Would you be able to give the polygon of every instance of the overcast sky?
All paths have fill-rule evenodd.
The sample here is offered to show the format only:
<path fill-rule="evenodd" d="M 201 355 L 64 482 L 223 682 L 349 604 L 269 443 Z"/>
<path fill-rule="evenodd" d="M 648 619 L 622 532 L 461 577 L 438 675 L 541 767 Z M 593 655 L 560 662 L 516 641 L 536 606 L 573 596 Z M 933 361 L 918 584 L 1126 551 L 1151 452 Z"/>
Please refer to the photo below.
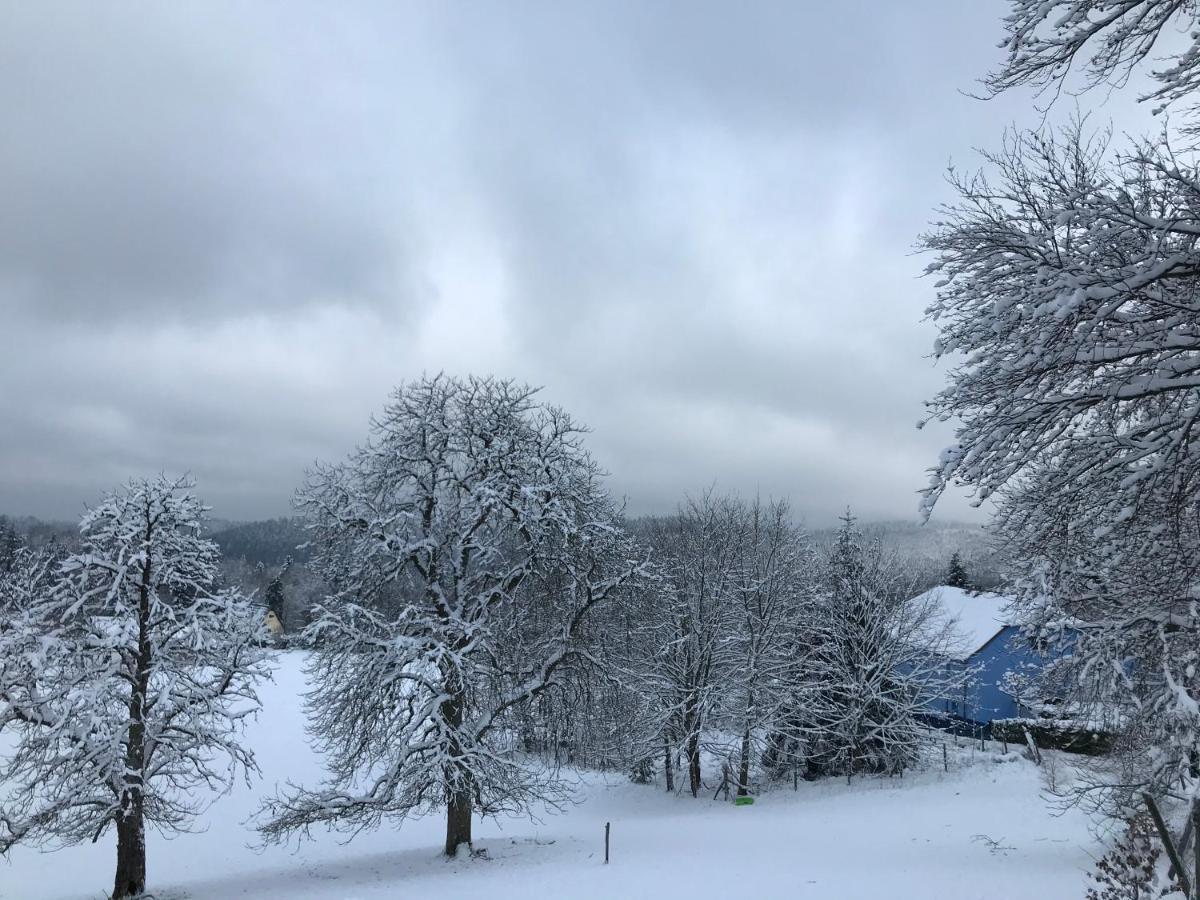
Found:
<path fill-rule="evenodd" d="M 850 505 L 866 517 L 916 518 L 917 492 L 949 431 L 913 427 L 945 374 L 928 359 L 934 331 L 920 320 L 933 288 L 911 246 L 946 190 L 945 164 L 977 165 L 971 148 L 996 146 L 1007 123 L 1036 124 L 1029 94 L 984 103 L 962 95 L 997 61 L 1003 0 L 559 3 L 38 3 L 4 0 L 0 23 L 0 512 L 67 518 L 131 475 L 190 470 L 219 517 L 284 515 L 307 463 L 344 456 L 397 383 L 425 372 L 498 374 L 530 381 L 594 429 L 589 444 L 634 512 L 663 511 L 704 486 L 787 497 L 812 523 Z M 962 519 L 968 507 L 951 497 L 938 515 Z"/>

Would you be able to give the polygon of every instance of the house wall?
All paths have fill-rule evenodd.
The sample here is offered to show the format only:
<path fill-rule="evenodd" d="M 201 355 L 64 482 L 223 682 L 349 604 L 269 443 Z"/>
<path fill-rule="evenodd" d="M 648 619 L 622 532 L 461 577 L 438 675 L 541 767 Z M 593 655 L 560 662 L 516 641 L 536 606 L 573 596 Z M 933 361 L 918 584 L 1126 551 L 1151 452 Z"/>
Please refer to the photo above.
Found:
<path fill-rule="evenodd" d="M 928 701 L 926 705 L 931 710 L 985 725 L 996 719 L 1015 717 L 1026 714 L 1014 698 L 1003 690 L 1002 685 L 1007 672 L 1020 670 L 1029 664 L 1040 669 L 1047 661 L 1047 657 L 1037 652 L 1023 637 L 1019 628 L 1008 625 L 965 662 L 946 661 L 943 668 L 950 683 L 963 679 L 965 670 L 969 670 L 965 684 Z"/>
<path fill-rule="evenodd" d="M 1006 626 L 1000 633 L 976 652 L 966 663 L 971 670 L 971 682 L 965 691 L 958 715 L 979 723 L 989 723 L 994 720 L 1029 715 L 1029 711 L 1021 706 L 1002 686 L 1006 673 L 1019 671 L 1031 666 L 1039 670 L 1049 663 L 1052 657 L 1035 649 L 1015 626 Z M 1069 652 L 1069 646 L 1052 652 Z"/>
<path fill-rule="evenodd" d="M 967 701 L 963 715 L 973 721 L 987 723 L 997 719 L 1021 716 L 1019 704 L 1000 687 L 1007 672 L 1021 669 L 1023 665 L 1043 665 L 1045 661 L 1023 638 L 1020 629 L 1007 625 L 1000 633 L 972 656 L 968 662 L 972 672 L 971 683 L 967 689 Z"/>

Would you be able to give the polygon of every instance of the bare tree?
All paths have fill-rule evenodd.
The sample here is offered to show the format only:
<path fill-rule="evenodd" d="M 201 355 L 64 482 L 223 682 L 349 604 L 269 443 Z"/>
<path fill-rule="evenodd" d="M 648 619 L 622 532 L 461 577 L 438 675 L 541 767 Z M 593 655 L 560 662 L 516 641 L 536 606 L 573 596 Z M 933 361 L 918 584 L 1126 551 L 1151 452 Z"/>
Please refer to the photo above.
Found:
<path fill-rule="evenodd" d="M 736 591 L 746 563 L 743 553 L 748 523 L 741 503 L 709 493 L 688 501 L 677 515 L 649 522 L 645 533 L 663 577 L 652 586 L 645 625 L 647 654 L 640 662 L 641 691 L 649 699 L 650 729 L 660 742 L 668 788 L 672 787 L 675 756 L 682 753 L 686 761 L 689 791 L 696 797 L 702 785 L 701 751 L 707 730 L 714 725 L 730 685 L 725 680 L 735 668 L 737 655 L 731 639 L 736 630 Z"/>
<path fill-rule="evenodd" d="M 1113 813 L 1131 790 L 1178 791 L 1185 797 L 1200 796 L 1199 618 L 1196 607 L 1200 455 L 1193 437 L 1200 410 L 1200 300 L 1196 288 L 1200 265 L 1200 179 L 1191 155 L 1174 152 L 1165 138 L 1110 155 L 1105 139 L 1086 138 L 1078 126 L 1061 133 L 1014 134 L 1002 153 L 988 157 L 997 175 L 956 180 L 961 198 L 924 242 L 939 258 L 930 268 L 943 277 L 929 315 L 940 325 L 939 356 L 962 354 L 946 388 L 931 404 L 934 417 L 959 419 L 958 443 L 944 454 L 927 495 L 930 505 L 952 479 L 997 502 L 996 527 L 1026 577 L 1018 588 L 1028 620 L 1039 639 L 1059 639 L 1070 629 L 1073 697 L 1080 715 L 1122 722 L 1123 771 L 1101 775 L 1093 787 Z"/>
<path fill-rule="evenodd" d="M 1009 52 L 1004 66 L 987 77 L 985 84 L 995 94 L 1023 84 L 1060 88 L 1072 69 L 1082 69 L 1085 86 L 1110 85 L 1119 86 L 1173 34 L 1188 34 L 1187 41 L 1178 49 L 1170 48 L 1163 67 L 1151 73 L 1159 85 L 1143 97 L 1164 104 L 1190 96 L 1200 84 L 1200 43 L 1197 39 L 1197 26 L 1200 22 L 1200 4 L 1193 0 L 1010 0 L 1011 10 L 1004 20 L 1006 36 L 1001 46 Z"/>
<path fill-rule="evenodd" d="M 87 513 L 79 526 L 84 547 L 50 573 L 45 558 L 29 553 L 7 584 L 17 612 L 0 629 L 0 729 L 14 729 L 16 741 L 0 758 L 0 851 L 22 841 L 47 846 L 95 840 L 113 825 L 118 839 L 113 899 L 141 895 L 146 883 L 145 824 L 170 832 L 185 829 L 205 804 L 192 789 L 228 790 L 237 775 L 255 771 L 254 754 L 238 742 L 242 723 L 259 707 L 253 684 L 266 673 L 259 612 L 242 594 L 214 589 L 218 572 L 218 548 L 201 535 L 204 506 L 189 492 L 191 481 L 160 478 L 132 482 Z"/>
<path fill-rule="evenodd" d="M 927 269 L 940 277 L 938 296 L 927 312 L 939 328 L 937 358 L 962 360 L 930 406 L 933 419 L 958 419 L 957 444 L 944 452 L 926 495 L 928 509 L 952 479 L 970 486 L 981 501 L 1018 482 L 1041 495 L 1047 516 L 1088 478 L 1117 489 L 1095 497 L 1096 527 L 1115 528 L 1136 516 L 1143 496 L 1188 498 L 1196 489 L 1200 463 L 1190 444 L 1200 378 L 1200 335 L 1195 326 L 1200 306 L 1193 287 L 1200 262 L 1200 185 L 1195 172 L 1165 144 L 1140 144 L 1106 164 L 1106 140 L 1086 137 L 1079 125 L 1059 134 L 1034 132 L 1011 135 L 1003 152 L 986 156 L 997 177 L 954 178 L 961 199 L 921 241 L 938 258 Z"/>
<path fill-rule="evenodd" d="M 735 583 L 736 617 L 731 638 L 736 647 L 737 663 L 727 683 L 733 690 L 731 716 L 740 731 L 736 784 L 739 797 L 748 794 L 752 762 L 764 753 L 768 736 L 787 731 L 790 706 L 803 671 L 803 661 L 795 651 L 804 645 L 803 633 L 810 626 L 817 586 L 816 557 L 805 533 L 791 522 L 788 504 L 780 501 L 764 504 L 758 500 L 745 509 L 744 547 L 742 553 L 744 561 Z"/>
<path fill-rule="evenodd" d="M 654 755 L 661 759 L 668 791 L 674 789 L 676 762 L 682 757 L 688 770 L 687 787 L 695 797 L 702 786 L 702 751 L 706 750 L 729 759 L 729 783 L 741 795 L 748 794 L 752 770 L 780 735 L 791 735 L 806 646 L 802 637 L 816 598 L 815 555 L 805 533 L 792 522 L 786 502 L 748 502 L 710 492 L 687 501 L 676 515 L 643 523 L 642 535 L 654 550 L 660 578 L 648 585 L 623 663 L 630 676 L 632 706 L 639 712 L 631 727 L 642 737 L 640 762 Z"/>
<path fill-rule="evenodd" d="M 266 804 L 261 831 L 271 841 L 319 824 L 355 831 L 445 806 L 447 856 L 472 843 L 472 812 L 527 811 L 533 802 L 560 803 L 567 792 L 556 770 L 523 756 L 518 741 L 520 712 L 556 685 L 582 652 L 579 637 L 592 611 L 644 571 L 600 483 L 600 473 L 580 442 L 581 431 L 563 411 L 537 401 L 534 390 L 510 381 L 435 377 L 401 386 L 372 428 L 372 439 L 344 463 L 316 468 L 299 497 L 318 549 L 317 567 L 335 589 L 306 634 L 315 647 L 309 668 L 311 729 L 330 764 L 331 782 L 316 789 L 296 788 Z"/>

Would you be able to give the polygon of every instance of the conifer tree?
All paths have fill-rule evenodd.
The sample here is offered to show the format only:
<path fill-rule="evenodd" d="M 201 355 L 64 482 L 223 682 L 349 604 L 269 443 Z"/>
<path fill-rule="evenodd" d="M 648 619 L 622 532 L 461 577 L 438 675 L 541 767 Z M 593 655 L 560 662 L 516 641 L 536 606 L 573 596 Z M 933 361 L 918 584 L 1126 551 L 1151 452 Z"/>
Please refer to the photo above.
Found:
<path fill-rule="evenodd" d="M 971 581 L 961 560 L 960 553 L 956 551 L 952 554 L 945 577 L 945 584 L 948 586 L 966 590 L 970 589 L 972 585 Z"/>

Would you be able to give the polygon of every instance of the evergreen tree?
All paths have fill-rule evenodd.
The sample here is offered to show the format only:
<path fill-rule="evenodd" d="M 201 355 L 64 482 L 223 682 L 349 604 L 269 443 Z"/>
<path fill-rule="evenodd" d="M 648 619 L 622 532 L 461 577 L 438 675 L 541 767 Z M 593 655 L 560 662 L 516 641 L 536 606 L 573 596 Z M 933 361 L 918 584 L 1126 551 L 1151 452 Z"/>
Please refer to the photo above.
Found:
<path fill-rule="evenodd" d="M 956 550 L 951 557 L 945 578 L 945 584 L 948 586 L 968 590 L 973 587 L 972 583 L 964 567 L 959 553 Z"/>
<path fill-rule="evenodd" d="M 918 718 L 930 700 L 952 695 L 962 680 L 939 664 L 950 641 L 949 623 L 940 622 L 935 604 L 888 597 L 889 565 L 876 544 L 868 546 L 849 511 L 844 517 L 827 564 L 827 594 L 813 619 L 815 639 L 807 680 L 809 685 L 801 700 L 808 731 L 811 770 L 827 773 L 889 772 L 901 770 L 915 761 L 927 731 Z"/>
<path fill-rule="evenodd" d="M 286 628 L 285 613 L 286 597 L 280 573 L 275 575 L 268 585 L 265 596 L 265 601 L 268 609 L 275 614 L 281 624 Z"/>
<path fill-rule="evenodd" d="M 17 559 L 18 553 L 24 542 L 13 526 L 4 517 L 0 517 L 0 572 L 6 572 L 11 571 Z"/>

